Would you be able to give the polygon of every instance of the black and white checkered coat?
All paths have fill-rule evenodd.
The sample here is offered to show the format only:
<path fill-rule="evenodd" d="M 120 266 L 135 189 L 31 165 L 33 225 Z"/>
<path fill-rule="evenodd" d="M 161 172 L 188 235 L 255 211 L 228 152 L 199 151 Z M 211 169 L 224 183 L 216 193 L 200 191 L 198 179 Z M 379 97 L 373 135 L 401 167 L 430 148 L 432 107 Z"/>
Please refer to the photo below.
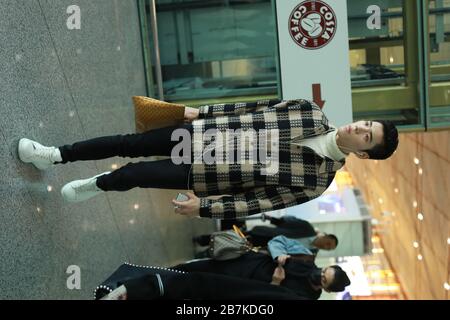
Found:
<path fill-rule="evenodd" d="M 229 163 L 206 163 L 196 158 L 192 166 L 193 190 L 200 199 L 200 216 L 222 219 L 231 219 L 301 204 L 320 196 L 330 185 L 336 172 L 345 164 L 316 154 L 312 149 L 298 145 L 294 142 L 305 138 L 325 134 L 336 129 L 328 125 L 328 120 L 319 107 L 313 102 L 305 100 L 291 100 L 283 102 L 279 100 L 265 100 L 247 103 L 208 105 L 200 107 L 199 119 L 193 122 L 193 149 L 198 150 L 203 147 L 205 151 L 211 143 L 204 135 L 207 129 L 216 129 L 223 133 L 228 129 L 253 129 L 257 131 L 261 129 L 279 129 L 279 154 L 278 173 L 271 175 L 261 175 L 262 165 L 258 163 L 249 164 Z M 241 144 L 237 143 L 235 148 L 239 148 Z"/>

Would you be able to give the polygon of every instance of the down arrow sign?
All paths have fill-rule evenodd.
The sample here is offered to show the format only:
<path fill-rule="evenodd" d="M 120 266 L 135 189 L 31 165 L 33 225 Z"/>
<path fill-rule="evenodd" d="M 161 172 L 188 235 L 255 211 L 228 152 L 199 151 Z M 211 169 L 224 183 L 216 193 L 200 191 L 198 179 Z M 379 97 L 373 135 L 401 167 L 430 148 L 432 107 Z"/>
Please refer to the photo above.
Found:
<path fill-rule="evenodd" d="M 321 84 L 314 84 L 312 85 L 313 93 L 313 100 L 322 110 L 325 103 L 325 102 L 326 101 L 322 100 L 321 93 Z"/>

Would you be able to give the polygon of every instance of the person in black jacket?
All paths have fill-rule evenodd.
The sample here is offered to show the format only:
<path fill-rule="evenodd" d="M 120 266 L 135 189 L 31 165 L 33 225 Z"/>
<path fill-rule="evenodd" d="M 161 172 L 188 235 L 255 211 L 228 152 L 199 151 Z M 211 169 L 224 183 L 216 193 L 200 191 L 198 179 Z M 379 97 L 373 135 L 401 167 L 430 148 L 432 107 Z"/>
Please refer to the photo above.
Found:
<path fill-rule="evenodd" d="M 256 226 L 252 229 L 244 232 L 250 242 L 256 247 L 267 247 L 268 242 L 274 238 L 281 235 L 299 241 L 314 254 L 317 255 L 319 250 L 334 250 L 338 244 L 338 238 L 334 235 L 320 232 L 316 232 L 312 224 L 305 220 L 297 218 L 293 216 L 287 215 L 280 218 L 271 217 L 263 214 L 263 220 L 267 219 L 277 227 L 261 226 Z M 210 239 L 210 235 L 203 235 L 192 238 L 195 242 L 202 246 L 208 246 Z M 207 251 L 197 254 L 196 258 L 201 258 L 209 256 Z"/>
<path fill-rule="evenodd" d="M 246 233 L 254 246 L 259 246 L 266 247 L 268 242 L 274 238 L 274 237 L 282 235 L 289 238 L 299 240 L 316 255 L 319 249 L 326 250 L 334 250 L 338 244 L 338 240 L 335 235 L 318 232 L 317 233 L 311 223 L 305 220 L 297 218 L 293 216 L 286 215 L 281 217 L 282 218 L 269 217 L 271 224 L 275 225 L 275 228 L 267 226 L 256 226 Z"/>
<path fill-rule="evenodd" d="M 118 269 L 103 283 L 113 283 L 117 284 L 117 288 L 108 293 L 105 289 L 105 285 L 100 285 L 97 289 L 95 295 L 95 299 L 108 300 L 170 300 L 174 299 L 205 300 L 305 300 L 294 292 L 286 288 L 256 280 L 246 279 L 225 275 L 202 272 L 177 272 L 170 269 L 145 267 L 145 273 L 142 272 L 142 267 L 123 265 Z"/>
<path fill-rule="evenodd" d="M 305 220 L 288 215 L 283 216 L 279 218 L 269 216 L 265 214 L 265 219 L 268 219 L 272 225 L 275 225 L 275 227 L 265 226 L 256 226 L 250 230 L 246 233 L 251 239 L 252 243 L 256 246 L 267 246 L 267 243 L 273 238 L 280 235 L 283 235 L 289 238 L 301 238 L 314 237 L 318 234 L 312 224 Z"/>
<path fill-rule="evenodd" d="M 278 256 L 275 262 L 271 256 L 261 253 L 256 253 L 251 251 L 235 259 L 222 261 L 209 259 L 182 264 L 172 267 L 172 269 L 187 272 L 201 272 L 221 274 L 245 279 L 261 281 L 267 283 L 276 283 L 294 292 L 299 296 L 303 298 L 316 300 L 321 296 L 322 289 L 328 292 L 336 292 L 343 291 L 345 287 L 349 285 L 350 281 L 346 273 L 337 265 L 324 268 L 319 268 L 311 261 L 305 260 L 295 257 L 295 255 L 285 256 Z"/>

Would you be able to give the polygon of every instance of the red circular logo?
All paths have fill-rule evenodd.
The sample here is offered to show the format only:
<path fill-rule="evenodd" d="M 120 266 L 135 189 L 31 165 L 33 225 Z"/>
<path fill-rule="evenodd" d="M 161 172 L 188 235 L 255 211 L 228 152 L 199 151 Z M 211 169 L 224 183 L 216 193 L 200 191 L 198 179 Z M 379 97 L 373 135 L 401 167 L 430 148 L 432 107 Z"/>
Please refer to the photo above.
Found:
<path fill-rule="evenodd" d="M 321 48 L 325 46 L 333 39 L 337 29 L 337 21 L 335 13 L 329 5 L 321 1 L 304 1 L 294 8 L 289 19 L 289 32 L 294 42 L 303 48 L 312 50 Z"/>

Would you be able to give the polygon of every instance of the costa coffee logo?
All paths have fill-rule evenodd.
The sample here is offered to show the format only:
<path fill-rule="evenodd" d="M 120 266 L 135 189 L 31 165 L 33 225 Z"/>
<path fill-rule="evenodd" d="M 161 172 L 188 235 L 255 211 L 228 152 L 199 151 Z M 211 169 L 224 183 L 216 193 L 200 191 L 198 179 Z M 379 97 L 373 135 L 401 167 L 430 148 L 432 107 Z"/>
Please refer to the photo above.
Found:
<path fill-rule="evenodd" d="M 333 38 L 336 32 L 337 26 L 337 21 L 335 13 L 329 5 L 321 1 L 304 1 L 295 8 L 292 12 L 289 19 L 289 31 L 294 42 L 303 48 L 312 50 L 321 48 L 327 45 Z"/>

